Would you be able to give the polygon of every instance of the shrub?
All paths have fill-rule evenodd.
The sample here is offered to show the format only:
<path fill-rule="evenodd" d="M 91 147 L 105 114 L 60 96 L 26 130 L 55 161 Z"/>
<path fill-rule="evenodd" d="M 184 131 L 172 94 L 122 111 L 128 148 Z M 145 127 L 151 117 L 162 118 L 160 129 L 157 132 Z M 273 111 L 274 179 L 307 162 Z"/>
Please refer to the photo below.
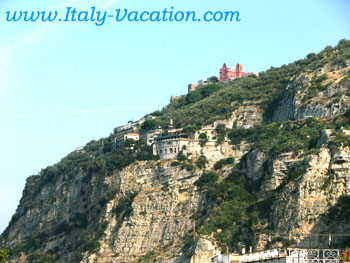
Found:
<path fill-rule="evenodd" d="M 226 164 L 225 159 L 222 159 L 220 160 L 214 164 L 214 169 L 217 170 L 221 169 L 225 164 Z"/>
<path fill-rule="evenodd" d="M 99 202 L 101 206 L 103 206 L 111 200 L 116 196 L 120 189 L 119 185 L 116 185 L 110 188 L 105 192 L 104 193 L 101 198 Z"/>
<path fill-rule="evenodd" d="M 202 148 L 208 141 L 208 139 L 206 133 L 201 133 L 199 136 L 199 142 Z"/>
<path fill-rule="evenodd" d="M 103 152 L 106 153 L 111 151 L 112 150 L 112 146 L 110 140 L 106 139 L 104 139 L 103 142 Z"/>
<path fill-rule="evenodd" d="M 180 162 L 176 161 L 175 161 L 171 163 L 171 166 L 174 167 L 175 166 L 179 166 L 180 164 Z"/>
<path fill-rule="evenodd" d="M 195 132 L 196 131 L 201 129 L 201 126 L 194 125 L 190 125 L 190 126 L 185 127 L 183 130 L 184 133 L 188 135 L 189 135 Z"/>
<path fill-rule="evenodd" d="M 59 225 L 55 227 L 54 231 L 54 235 L 59 235 L 57 234 L 66 233 L 64 234 L 69 235 L 72 229 L 72 226 L 67 222 L 65 221 L 59 224 Z"/>
<path fill-rule="evenodd" d="M 201 227 L 199 233 L 207 235 L 214 235 L 214 236 L 222 250 L 225 250 L 231 247 L 234 239 L 239 238 L 240 240 L 248 243 L 250 238 L 248 233 L 243 232 L 251 227 L 257 216 L 256 208 L 254 206 L 256 198 L 246 190 L 247 186 L 247 183 L 245 178 L 239 174 L 233 173 L 220 182 L 217 182 L 215 174 L 205 175 L 200 183 L 205 185 L 205 191 L 210 198 L 217 206 L 211 213 L 207 220 Z M 219 228 L 221 231 L 217 231 Z"/>
<path fill-rule="evenodd" d="M 217 143 L 218 145 L 222 144 L 224 142 L 226 134 L 227 134 L 226 126 L 223 124 L 218 124 L 216 127 L 217 137 L 216 135 Z"/>
<path fill-rule="evenodd" d="M 334 145 L 338 147 L 340 146 L 344 146 L 345 147 L 350 146 L 350 136 L 348 136 L 340 132 L 335 131 L 331 134 L 332 136 L 332 138 L 330 144 Z"/>
<path fill-rule="evenodd" d="M 191 171 L 195 170 L 195 167 L 191 164 L 187 163 L 183 163 L 181 167 L 181 169 L 185 169 L 190 172 Z"/>
<path fill-rule="evenodd" d="M 53 263 L 57 262 L 57 257 L 56 255 L 52 255 L 48 253 L 43 253 L 37 252 L 30 254 L 27 258 L 28 262 L 35 263 Z"/>
<path fill-rule="evenodd" d="M 184 155 L 182 151 L 180 151 L 177 156 L 177 160 L 180 161 L 185 161 L 186 160 L 186 156 Z"/>
<path fill-rule="evenodd" d="M 202 155 L 200 156 L 199 156 L 196 162 L 196 166 L 201 169 L 205 168 L 206 167 L 206 163 L 208 162 L 207 158 L 203 155 Z"/>
<path fill-rule="evenodd" d="M 70 220 L 73 224 L 74 227 L 79 228 L 86 228 L 88 225 L 88 219 L 86 215 L 78 212 L 74 214 L 73 218 L 70 219 Z"/>
<path fill-rule="evenodd" d="M 214 169 L 217 170 L 221 169 L 224 166 L 229 164 L 233 164 L 234 162 L 234 158 L 230 157 L 228 158 L 219 160 L 219 161 L 214 164 Z"/>
<path fill-rule="evenodd" d="M 214 183 L 218 180 L 218 175 L 216 173 L 212 172 L 204 172 L 200 177 L 194 184 L 200 188 L 201 189 L 205 188 Z"/>
<path fill-rule="evenodd" d="M 147 120 L 142 124 L 141 129 L 146 130 L 152 130 L 156 129 L 158 124 L 156 119 L 150 119 L 148 120 Z"/>
<path fill-rule="evenodd" d="M 8 259 L 9 255 L 9 250 L 7 249 L 2 248 L 1 250 L 0 248 L 0 262 L 4 262 Z"/>
<path fill-rule="evenodd" d="M 115 207 L 114 212 L 118 217 L 119 225 L 125 219 L 130 217 L 131 216 L 133 211 L 132 204 L 134 200 L 135 197 L 137 196 L 138 192 L 133 192 L 135 193 L 130 193 L 124 197 L 121 197 L 118 202 L 118 205 Z"/>
<path fill-rule="evenodd" d="M 99 241 L 90 239 L 85 239 L 81 246 L 81 247 L 82 252 L 88 251 L 90 253 L 96 252 L 100 247 L 100 245 Z"/>

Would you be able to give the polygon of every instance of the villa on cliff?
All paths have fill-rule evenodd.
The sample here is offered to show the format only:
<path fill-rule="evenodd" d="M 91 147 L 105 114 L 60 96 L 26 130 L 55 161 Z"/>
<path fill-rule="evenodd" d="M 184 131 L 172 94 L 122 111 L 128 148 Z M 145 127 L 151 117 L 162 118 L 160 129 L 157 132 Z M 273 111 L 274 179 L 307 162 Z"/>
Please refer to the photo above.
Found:
<path fill-rule="evenodd" d="M 242 64 L 238 63 L 236 65 L 234 68 L 228 68 L 225 62 L 222 67 L 219 71 L 219 81 L 221 82 L 225 82 L 232 79 L 244 77 L 251 75 L 255 75 L 258 76 L 258 73 L 248 72 L 250 73 L 243 72 L 243 68 Z M 210 80 L 210 78 L 200 79 L 197 83 L 194 83 L 188 84 L 188 92 L 194 91 L 199 88 L 208 84 L 210 84 L 215 83 Z M 172 101 L 178 97 L 173 96 L 172 95 L 171 100 Z M 172 98 L 175 97 L 174 99 Z"/>
<path fill-rule="evenodd" d="M 191 153 L 195 155 L 201 153 L 202 147 L 200 144 L 200 134 L 205 134 L 207 139 L 205 145 L 211 147 L 215 147 L 216 141 L 217 132 L 215 128 L 211 127 L 204 127 L 199 130 L 193 132 L 189 134 L 184 133 L 182 128 L 180 129 L 173 129 L 162 135 L 155 138 L 153 145 L 153 154 L 158 156 L 162 159 L 176 159 L 176 158 L 180 151 L 185 151 Z"/>
<path fill-rule="evenodd" d="M 251 73 L 249 73 L 243 72 L 243 68 L 242 64 L 238 63 L 237 63 L 235 68 L 227 68 L 226 63 L 224 63 L 219 73 L 219 80 L 220 82 L 224 82 L 232 79 L 244 77 L 251 75 L 259 75 L 256 73 L 249 72 Z"/>

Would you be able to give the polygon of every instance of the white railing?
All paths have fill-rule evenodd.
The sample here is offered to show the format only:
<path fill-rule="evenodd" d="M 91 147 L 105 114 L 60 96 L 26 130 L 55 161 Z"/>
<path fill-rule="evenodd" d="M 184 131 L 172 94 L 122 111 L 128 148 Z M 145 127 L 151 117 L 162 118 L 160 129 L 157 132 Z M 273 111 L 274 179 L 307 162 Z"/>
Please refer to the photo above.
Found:
<path fill-rule="evenodd" d="M 271 250 L 269 250 L 258 252 L 246 254 L 242 255 L 239 260 L 241 262 L 250 262 L 261 261 L 275 258 L 284 257 L 286 256 L 286 252 L 281 250 L 275 249 Z"/>
<path fill-rule="evenodd" d="M 258 252 L 245 254 L 240 257 L 239 262 L 256 262 L 275 259 L 288 257 L 291 259 L 291 263 L 339 263 L 339 256 L 340 250 L 336 249 L 290 249 L 284 250 L 272 249 L 274 250 L 269 250 Z"/>
<path fill-rule="evenodd" d="M 310 263 L 339 263 L 339 258 L 340 250 L 336 249 L 296 249 L 290 251 L 290 256 L 292 260 L 292 263 L 301 263 L 305 262 Z"/>

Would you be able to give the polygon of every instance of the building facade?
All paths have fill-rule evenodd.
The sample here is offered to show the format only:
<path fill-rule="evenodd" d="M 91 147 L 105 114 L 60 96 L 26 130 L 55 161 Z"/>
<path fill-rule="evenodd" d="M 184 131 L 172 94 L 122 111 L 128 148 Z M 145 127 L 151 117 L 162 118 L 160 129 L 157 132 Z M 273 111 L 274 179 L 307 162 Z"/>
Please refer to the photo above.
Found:
<path fill-rule="evenodd" d="M 136 141 L 138 141 L 140 136 L 139 135 L 138 133 L 126 133 L 115 137 L 115 139 L 114 143 L 117 149 L 118 148 L 123 148 L 125 145 L 125 141 L 128 139 L 132 139 Z"/>
<path fill-rule="evenodd" d="M 182 129 L 172 129 L 174 130 L 169 130 L 166 134 L 155 138 L 153 146 L 153 153 L 154 155 L 158 155 L 161 159 L 175 159 L 180 151 L 183 149 L 183 146 L 187 146 L 189 141 L 189 139 L 187 135 L 183 134 Z"/>
<path fill-rule="evenodd" d="M 249 75 L 257 75 L 257 73 L 247 73 L 243 72 L 243 68 L 242 64 L 237 63 L 235 68 L 227 68 L 226 63 L 224 63 L 219 73 L 220 74 L 219 81 L 222 82 L 229 81 L 227 80 L 238 78 L 245 77 Z"/>
<path fill-rule="evenodd" d="M 153 146 L 151 145 L 155 142 L 155 138 L 156 138 L 161 135 L 163 130 L 160 128 L 157 129 L 148 131 L 145 131 L 140 133 L 140 138 L 146 141 L 146 144 L 149 146 Z"/>
<path fill-rule="evenodd" d="M 184 150 L 184 153 L 190 153 L 194 156 L 200 156 L 202 148 L 199 137 L 202 133 L 206 134 L 207 141 L 205 144 L 206 147 L 216 147 L 216 139 L 217 133 L 215 128 L 209 127 L 204 127 L 199 130 L 195 131 L 189 135 L 184 133 L 183 134 L 183 129 L 176 129 L 170 130 L 165 134 L 154 138 L 153 149 L 153 154 L 158 156 L 162 159 L 175 159 L 180 151 Z"/>

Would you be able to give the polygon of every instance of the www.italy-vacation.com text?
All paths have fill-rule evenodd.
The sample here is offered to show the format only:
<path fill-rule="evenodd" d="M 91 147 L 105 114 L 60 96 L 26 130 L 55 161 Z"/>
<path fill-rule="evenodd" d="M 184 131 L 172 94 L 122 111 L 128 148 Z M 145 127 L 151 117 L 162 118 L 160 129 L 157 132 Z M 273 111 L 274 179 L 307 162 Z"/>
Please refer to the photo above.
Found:
<path fill-rule="evenodd" d="M 97 26 L 103 26 L 107 21 L 120 22 L 237 22 L 241 21 L 240 14 L 238 11 L 205 11 L 200 14 L 195 11 L 187 11 L 177 10 L 173 7 L 150 11 L 151 10 L 129 10 L 126 8 L 120 9 L 116 9 L 112 11 L 100 10 L 93 6 L 87 9 L 80 9 L 72 7 L 66 7 L 61 10 L 48 11 L 36 10 L 12 10 L 6 11 L 3 17 L 8 22 L 79 22 L 92 23 Z"/>

